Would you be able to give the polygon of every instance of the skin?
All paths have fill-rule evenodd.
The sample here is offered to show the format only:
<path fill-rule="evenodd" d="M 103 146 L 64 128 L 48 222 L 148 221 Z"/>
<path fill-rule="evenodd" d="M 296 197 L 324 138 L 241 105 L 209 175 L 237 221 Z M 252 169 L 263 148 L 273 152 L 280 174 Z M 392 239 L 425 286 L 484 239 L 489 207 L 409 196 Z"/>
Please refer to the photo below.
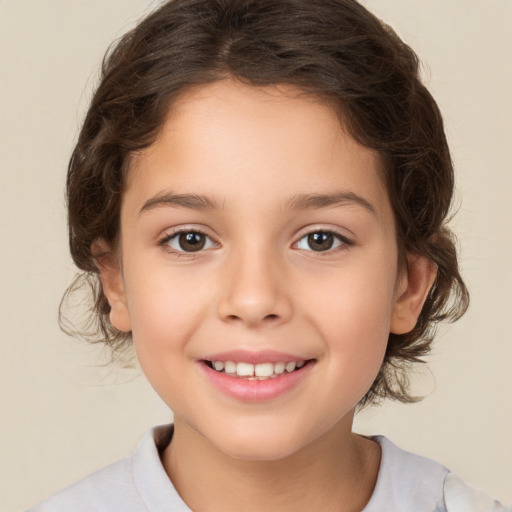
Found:
<path fill-rule="evenodd" d="M 161 461 L 184 501 L 195 511 L 274 510 L 360 511 L 369 500 L 377 478 L 380 455 L 378 444 L 351 433 L 354 408 L 370 387 L 382 363 L 389 332 L 403 333 L 413 329 L 436 270 L 423 258 L 408 254 L 408 272 L 399 272 L 394 220 L 377 153 L 356 143 L 343 128 L 332 108 L 288 86 L 257 88 L 226 80 L 185 91 L 174 103 L 155 144 L 134 156 L 122 205 L 120 252 L 100 262 L 103 286 L 112 309 L 111 322 L 120 330 L 131 331 L 140 365 L 153 387 L 174 412 L 175 434 Z M 199 361 L 207 355 L 233 349 L 281 351 L 314 361 L 306 377 L 293 389 L 273 399 L 253 403 L 227 396 L 206 380 Z M 294 209 L 289 204 L 296 195 L 344 193 L 343 202 L 320 207 L 304 204 Z M 217 203 L 215 208 L 193 208 L 160 200 L 170 194 L 205 194 Z M 168 239 L 179 229 L 206 233 L 204 250 L 189 253 L 180 249 L 179 238 Z M 313 250 L 307 234 L 335 231 L 334 246 L 326 251 Z M 110 249 L 99 239 L 92 247 L 96 253 Z"/>

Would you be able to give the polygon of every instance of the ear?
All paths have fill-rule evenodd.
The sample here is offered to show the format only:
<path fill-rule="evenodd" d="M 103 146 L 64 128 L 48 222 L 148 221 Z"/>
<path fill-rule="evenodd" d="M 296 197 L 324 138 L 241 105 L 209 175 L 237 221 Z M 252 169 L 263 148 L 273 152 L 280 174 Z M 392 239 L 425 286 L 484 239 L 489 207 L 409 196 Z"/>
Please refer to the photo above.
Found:
<path fill-rule="evenodd" d="M 397 287 L 396 298 L 392 314 L 390 332 L 397 334 L 404 334 L 411 331 L 415 326 L 422 309 L 423 305 L 434 282 L 437 270 L 435 263 L 426 257 L 415 254 L 407 254 L 407 267 L 400 279 Z"/>
<path fill-rule="evenodd" d="M 124 282 L 121 265 L 119 259 L 109 244 L 102 239 L 97 239 L 91 245 L 91 251 L 95 259 L 96 265 L 100 273 L 103 290 L 111 309 L 110 314 L 110 321 L 115 328 L 121 331 L 127 332 L 131 331 L 131 323 L 129 314 L 124 286 Z"/>

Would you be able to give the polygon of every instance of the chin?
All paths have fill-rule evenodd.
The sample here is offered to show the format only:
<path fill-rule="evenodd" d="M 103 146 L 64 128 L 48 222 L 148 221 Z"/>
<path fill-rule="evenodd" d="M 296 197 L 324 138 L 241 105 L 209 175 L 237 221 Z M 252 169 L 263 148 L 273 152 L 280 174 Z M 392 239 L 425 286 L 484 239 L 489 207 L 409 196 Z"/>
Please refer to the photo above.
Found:
<path fill-rule="evenodd" d="M 253 439 L 247 442 L 240 441 L 236 443 L 231 442 L 229 446 L 218 446 L 216 447 L 231 457 L 238 460 L 253 461 L 260 461 L 265 462 L 276 461 L 285 459 L 300 450 L 301 447 L 294 446 L 273 440 L 268 443 L 255 443 Z"/>
<path fill-rule="evenodd" d="M 282 460 L 298 452 L 313 441 L 310 432 L 304 431 L 299 432 L 286 428 L 281 428 L 277 425 L 266 425 L 258 423 L 251 426 L 247 425 L 240 425 L 235 428 L 227 429 L 218 436 L 213 436 L 208 440 L 219 451 L 235 459 L 251 461 L 273 461 Z"/>

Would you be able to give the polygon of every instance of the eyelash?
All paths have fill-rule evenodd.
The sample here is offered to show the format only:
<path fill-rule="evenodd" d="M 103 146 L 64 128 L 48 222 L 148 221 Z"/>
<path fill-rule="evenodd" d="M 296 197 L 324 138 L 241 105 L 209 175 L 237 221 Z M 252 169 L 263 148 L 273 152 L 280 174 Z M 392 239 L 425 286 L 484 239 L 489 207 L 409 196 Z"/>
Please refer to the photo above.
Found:
<path fill-rule="evenodd" d="M 197 253 L 203 252 L 204 248 L 197 251 L 189 251 L 177 250 L 172 248 L 168 245 L 170 241 L 178 237 L 183 234 L 198 234 L 203 236 L 210 240 L 214 245 L 218 246 L 219 244 L 210 236 L 206 233 L 200 229 L 195 228 L 193 229 L 182 229 L 166 234 L 158 241 L 158 245 L 162 247 L 166 251 L 178 257 L 190 257 Z"/>
<path fill-rule="evenodd" d="M 172 248 L 168 245 L 170 241 L 184 234 L 198 234 L 203 236 L 210 240 L 210 242 L 217 246 L 220 244 L 212 239 L 213 238 L 200 229 L 181 229 L 165 235 L 162 238 L 158 240 L 158 244 L 163 249 L 179 257 L 190 257 L 197 253 L 203 252 L 205 249 L 202 248 L 197 251 L 191 251 L 177 250 Z M 309 231 L 301 236 L 293 245 L 295 246 L 301 242 L 304 239 L 313 234 L 321 234 L 332 235 L 339 243 L 339 245 L 323 251 L 318 251 L 302 249 L 308 252 L 314 253 L 316 257 L 323 257 L 346 249 L 355 243 L 345 236 L 335 231 L 327 229 L 317 229 Z"/>
<path fill-rule="evenodd" d="M 316 234 L 331 235 L 335 240 L 339 242 L 339 245 L 335 246 L 323 251 L 306 250 L 306 252 L 314 253 L 315 257 L 325 257 L 341 251 L 348 250 L 346 249 L 354 244 L 354 242 L 345 236 L 341 234 L 336 231 L 327 229 L 313 229 L 302 235 L 297 242 L 294 243 L 294 246 L 298 245 L 301 241 L 312 235 Z"/>

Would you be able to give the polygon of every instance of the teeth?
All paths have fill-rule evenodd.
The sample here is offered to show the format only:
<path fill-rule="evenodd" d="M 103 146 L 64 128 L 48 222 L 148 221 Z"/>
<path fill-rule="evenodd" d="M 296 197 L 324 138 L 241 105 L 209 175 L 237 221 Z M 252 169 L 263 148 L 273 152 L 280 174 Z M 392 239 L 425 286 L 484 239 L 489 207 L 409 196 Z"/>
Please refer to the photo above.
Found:
<path fill-rule="evenodd" d="M 255 365 L 255 375 L 258 377 L 270 377 L 274 372 L 274 365 L 271 363 L 261 363 L 263 364 L 259 364 Z"/>
<path fill-rule="evenodd" d="M 239 362 L 236 366 L 236 371 L 237 375 L 243 377 L 247 377 L 254 376 L 254 365 L 249 363 Z"/>
<path fill-rule="evenodd" d="M 305 360 L 299 361 L 283 362 L 271 363 L 271 362 L 256 364 L 256 365 L 244 362 L 222 361 L 211 361 L 213 369 L 219 372 L 223 372 L 230 375 L 243 378 L 247 378 L 251 380 L 264 380 L 270 378 L 274 378 L 286 372 L 290 373 L 304 366 Z"/>
<path fill-rule="evenodd" d="M 236 373 L 236 369 L 237 367 L 236 363 L 229 361 L 228 361 L 224 363 L 224 367 L 225 373 Z"/>
<path fill-rule="evenodd" d="M 278 374 L 278 375 L 283 373 L 285 370 L 285 363 L 283 362 L 279 362 L 274 365 L 274 373 Z"/>
<path fill-rule="evenodd" d="M 296 362 L 287 362 L 285 368 L 287 372 L 291 372 L 294 371 L 297 365 Z"/>

